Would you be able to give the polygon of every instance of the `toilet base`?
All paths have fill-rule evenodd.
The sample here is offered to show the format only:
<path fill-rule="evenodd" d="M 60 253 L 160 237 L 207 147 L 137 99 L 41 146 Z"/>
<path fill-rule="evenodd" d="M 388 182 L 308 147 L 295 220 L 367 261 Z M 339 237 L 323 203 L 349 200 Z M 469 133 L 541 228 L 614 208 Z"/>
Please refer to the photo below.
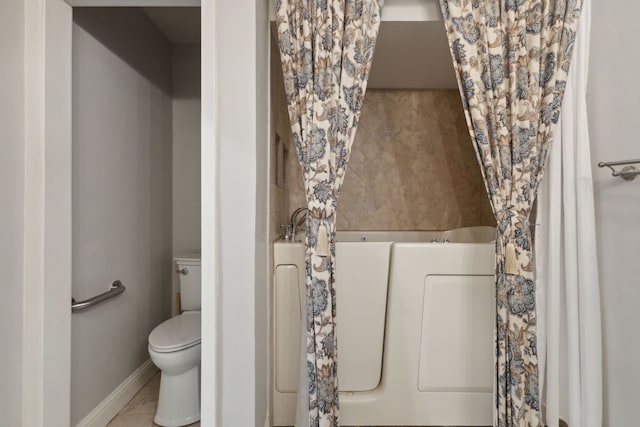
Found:
<path fill-rule="evenodd" d="M 156 424 L 166 427 L 176 427 L 183 426 L 194 423 L 200 420 L 200 366 L 198 365 L 181 374 L 173 375 L 166 373 L 163 370 L 161 374 L 160 389 L 157 411 L 154 420 Z"/>

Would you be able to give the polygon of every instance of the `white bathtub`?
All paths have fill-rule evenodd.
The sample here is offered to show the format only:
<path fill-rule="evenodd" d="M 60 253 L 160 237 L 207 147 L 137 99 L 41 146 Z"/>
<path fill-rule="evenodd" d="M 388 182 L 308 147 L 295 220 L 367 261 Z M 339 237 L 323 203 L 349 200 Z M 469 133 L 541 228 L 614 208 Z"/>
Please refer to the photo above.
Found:
<path fill-rule="evenodd" d="M 338 232 L 336 250 L 339 375 L 341 425 L 360 425 L 479 426 L 492 424 L 492 401 L 494 298 L 494 247 L 495 229 L 491 227 L 474 227 L 440 232 Z M 291 426 L 294 422 L 300 348 L 300 315 L 304 300 L 304 244 L 278 241 L 274 245 L 274 388 L 273 392 L 274 426 Z"/>

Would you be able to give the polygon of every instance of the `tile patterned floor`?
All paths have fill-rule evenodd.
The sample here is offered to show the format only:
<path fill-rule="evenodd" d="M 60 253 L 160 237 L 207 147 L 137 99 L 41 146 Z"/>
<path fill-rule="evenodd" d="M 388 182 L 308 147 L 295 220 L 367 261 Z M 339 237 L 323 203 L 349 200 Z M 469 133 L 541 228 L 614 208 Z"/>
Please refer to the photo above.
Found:
<path fill-rule="evenodd" d="M 117 415 L 106 427 L 155 427 L 158 425 L 153 422 L 156 411 L 160 381 L 160 372 L 149 381 Z M 189 425 L 191 427 L 200 427 L 200 422 Z"/>

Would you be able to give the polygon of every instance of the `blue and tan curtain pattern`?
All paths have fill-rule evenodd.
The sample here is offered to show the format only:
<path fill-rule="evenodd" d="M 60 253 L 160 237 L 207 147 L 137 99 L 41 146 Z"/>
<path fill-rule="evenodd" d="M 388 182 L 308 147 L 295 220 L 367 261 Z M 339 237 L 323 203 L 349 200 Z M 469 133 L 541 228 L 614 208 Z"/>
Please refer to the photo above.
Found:
<path fill-rule="evenodd" d="M 486 187 L 497 222 L 496 265 L 495 407 L 494 426 L 541 426 L 536 345 L 536 321 L 534 269 L 529 217 L 543 173 L 554 129 L 559 117 L 581 6 L 581 0 L 440 0 L 442 10 L 469 130 L 483 174 Z"/>
<path fill-rule="evenodd" d="M 339 426 L 335 273 L 335 228 L 338 197 L 344 178 L 364 98 L 380 22 L 382 0 L 276 0 L 275 5 L 280 49 L 288 108 L 294 141 L 303 170 L 308 210 L 305 241 L 306 253 L 306 310 L 308 384 L 310 419 L 310 426 Z"/>

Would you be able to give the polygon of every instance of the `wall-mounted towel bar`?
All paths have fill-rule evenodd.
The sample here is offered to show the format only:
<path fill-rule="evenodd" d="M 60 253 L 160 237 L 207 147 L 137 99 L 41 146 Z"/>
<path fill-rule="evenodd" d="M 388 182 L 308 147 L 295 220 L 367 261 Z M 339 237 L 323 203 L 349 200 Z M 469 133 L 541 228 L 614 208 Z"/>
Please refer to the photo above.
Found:
<path fill-rule="evenodd" d="M 126 288 L 121 282 L 120 280 L 115 280 L 111 285 L 108 291 L 98 295 L 86 300 L 78 302 L 72 298 L 72 312 L 81 311 L 87 309 L 107 300 L 116 296 L 124 292 Z"/>
<path fill-rule="evenodd" d="M 612 172 L 612 176 L 616 177 L 620 177 L 626 181 L 630 181 L 634 180 L 637 175 L 640 175 L 640 171 L 635 167 L 630 165 L 636 164 L 640 164 L 640 159 L 636 159 L 634 160 L 629 160 L 606 162 L 602 162 L 598 163 L 598 167 L 606 167 L 610 168 Z M 619 170 L 616 170 L 613 166 L 626 166 Z"/>

